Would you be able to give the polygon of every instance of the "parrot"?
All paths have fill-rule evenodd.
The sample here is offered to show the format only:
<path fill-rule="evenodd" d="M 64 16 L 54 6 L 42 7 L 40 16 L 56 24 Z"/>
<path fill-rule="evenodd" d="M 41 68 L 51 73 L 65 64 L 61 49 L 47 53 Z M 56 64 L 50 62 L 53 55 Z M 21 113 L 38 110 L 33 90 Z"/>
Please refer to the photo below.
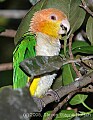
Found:
<path fill-rule="evenodd" d="M 20 39 L 13 53 L 13 85 L 14 89 L 19 88 L 26 86 L 28 77 L 19 67 L 19 63 L 26 59 L 26 58 L 38 56 L 52 56 L 59 55 L 61 47 L 60 39 L 62 38 L 62 35 L 66 34 L 69 32 L 70 28 L 70 24 L 67 17 L 65 13 L 58 9 L 54 8 L 45 8 L 47 9 L 43 9 L 34 13 L 33 17 L 31 18 L 28 31 L 25 33 L 24 34 Z M 29 88 L 31 95 L 39 98 L 44 95 L 46 94 L 46 93 L 51 87 L 55 78 L 56 78 L 57 74 L 58 73 L 48 73 L 48 74 L 41 76 L 34 77 L 31 84 L 30 84 Z"/>

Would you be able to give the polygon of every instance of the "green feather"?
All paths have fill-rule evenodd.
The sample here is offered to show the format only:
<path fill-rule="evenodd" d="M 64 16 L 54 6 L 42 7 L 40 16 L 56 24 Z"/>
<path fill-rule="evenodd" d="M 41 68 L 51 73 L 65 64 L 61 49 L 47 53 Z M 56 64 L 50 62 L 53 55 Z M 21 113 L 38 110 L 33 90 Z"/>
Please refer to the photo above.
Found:
<path fill-rule="evenodd" d="M 19 67 L 20 62 L 21 62 L 25 59 L 30 57 L 34 57 L 35 55 L 35 49 L 34 49 L 36 44 L 35 35 L 30 33 L 25 33 L 27 34 L 23 34 L 25 35 L 21 38 L 20 42 L 16 47 L 13 53 L 13 70 L 14 68 L 13 73 L 13 86 L 14 90 L 16 88 L 21 88 L 25 86 L 26 86 L 26 85 L 28 78 L 28 77 Z"/>

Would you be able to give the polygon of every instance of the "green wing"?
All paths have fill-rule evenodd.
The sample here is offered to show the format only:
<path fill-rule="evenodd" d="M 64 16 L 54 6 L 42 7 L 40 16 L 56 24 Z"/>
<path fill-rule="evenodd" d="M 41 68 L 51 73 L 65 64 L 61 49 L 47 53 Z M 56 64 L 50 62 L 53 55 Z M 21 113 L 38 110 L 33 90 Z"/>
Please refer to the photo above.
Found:
<path fill-rule="evenodd" d="M 35 35 L 30 33 L 25 33 L 27 34 L 23 34 L 25 35 L 21 38 L 20 42 L 16 47 L 13 53 L 13 70 L 14 68 L 13 73 L 13 86 L 14 90 L 16 88 L 21 88 L 25 86 L 26 86 L 26 85 L 28 78 L 28 77 L 19 67 L 20 62 L 21 62 L 25 59 L 30 57 L 34 57 L 35 55 L 35 49 L 34 49 L 36 44 Z"/>

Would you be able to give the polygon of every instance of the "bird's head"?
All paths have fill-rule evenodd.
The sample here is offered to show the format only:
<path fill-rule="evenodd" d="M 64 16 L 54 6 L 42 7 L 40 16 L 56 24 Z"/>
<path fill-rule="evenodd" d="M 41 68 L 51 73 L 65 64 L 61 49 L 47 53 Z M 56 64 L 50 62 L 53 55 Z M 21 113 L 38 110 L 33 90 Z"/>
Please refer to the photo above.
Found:
<path fill-rule="evenodd" d="M 48 35 L 53 37 L 57 37 L 56 38 L 63 34 L 65 34 L 69 31 L 70 27 L 69 21 L 68 20 L 65 14 L 61 11 L 57 9 L 53 8 L 48 8 L 50 9 L 44 9 L 39 11 L 35 13 L 31 20 L 30 27 L 30 31 L 34 33 L 36 33 L 40 32 Z"/>

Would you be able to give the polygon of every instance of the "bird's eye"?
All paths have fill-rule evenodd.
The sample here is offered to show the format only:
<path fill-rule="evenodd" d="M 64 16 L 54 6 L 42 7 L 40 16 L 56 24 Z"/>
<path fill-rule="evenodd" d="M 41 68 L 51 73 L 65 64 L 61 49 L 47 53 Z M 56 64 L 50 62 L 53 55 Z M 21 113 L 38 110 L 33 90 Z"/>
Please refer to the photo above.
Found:
<path fill-rule="evenodd" d="M 52 20 L 57 20 L 57 16 L 55 15 L 51 15 L 50 18 Z"/>

